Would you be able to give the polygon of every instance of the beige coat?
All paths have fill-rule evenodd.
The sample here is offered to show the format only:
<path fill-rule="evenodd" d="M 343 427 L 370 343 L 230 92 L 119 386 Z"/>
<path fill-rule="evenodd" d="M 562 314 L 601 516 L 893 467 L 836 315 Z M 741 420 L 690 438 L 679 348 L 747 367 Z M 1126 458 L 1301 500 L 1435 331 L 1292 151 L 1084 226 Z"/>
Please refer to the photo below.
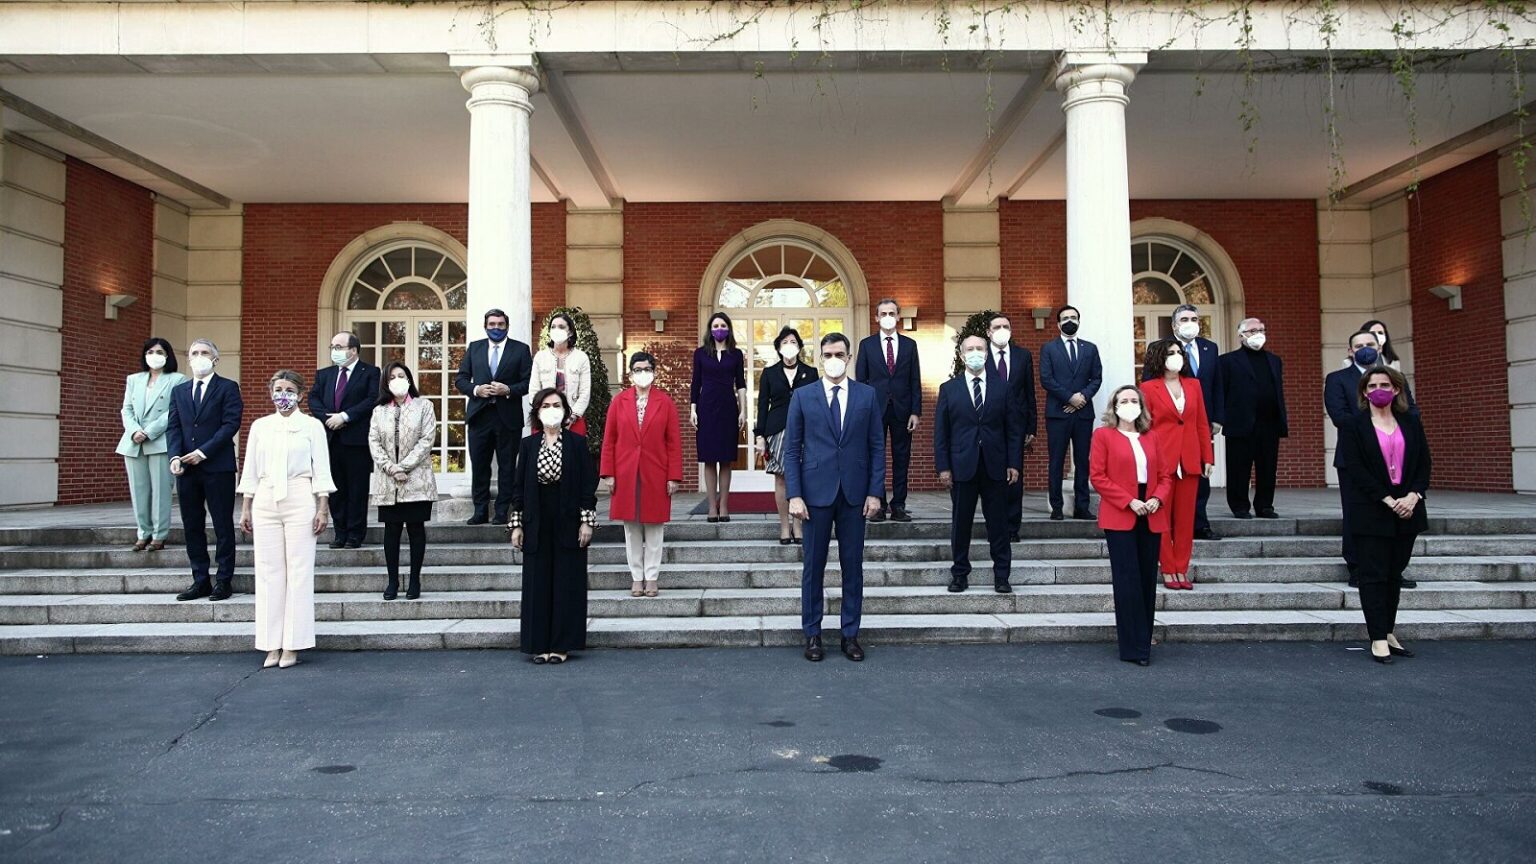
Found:
<path fill-rule="evenodd" d="M 402 407 L 395 403 L 377 407 L 372 413 L 369 434 L 369 448 L 374 464 L 374 470 L 370 480 L 370 500 L 376 507 L 416 501 L 436 501 L 438 496 L 431 455 L 437 436 L 435 412 L 431 401 L 424 398 L 413 398 Z M 397 470 L 403 470 L 409 475 L 405 483 L 398 482 L 390 475 Z"/>
<path fill-rule="evenodd" d="M 575 417 L 584 417 L 590 401 L 591 374 L 589 357 L 580 349 L 573 348 L 565 359 L 565 371 L 566 381 L 565 394 Z M 530 385 L 530 396 L 545 388 L 555 388 L 559 369 L 558 360 L 552 349 L 546 348 L 539 351 L 534 357 Z"/>

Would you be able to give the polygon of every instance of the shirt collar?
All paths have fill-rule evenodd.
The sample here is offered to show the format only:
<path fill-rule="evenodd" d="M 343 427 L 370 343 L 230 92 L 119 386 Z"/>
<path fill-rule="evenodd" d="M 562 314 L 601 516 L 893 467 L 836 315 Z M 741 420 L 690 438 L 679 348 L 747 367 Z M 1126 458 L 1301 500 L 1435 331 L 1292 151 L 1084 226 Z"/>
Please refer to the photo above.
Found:
<path fill-rule="evenodd" d="M 839 386 L 843 388 L 839 393 L 846 393 L 848 381 L 846 377 L 840 381 L 834 383 L 829 377 L 822 377 L 821 380 L 826 394 L 830 396 L 833 386 Z"/>

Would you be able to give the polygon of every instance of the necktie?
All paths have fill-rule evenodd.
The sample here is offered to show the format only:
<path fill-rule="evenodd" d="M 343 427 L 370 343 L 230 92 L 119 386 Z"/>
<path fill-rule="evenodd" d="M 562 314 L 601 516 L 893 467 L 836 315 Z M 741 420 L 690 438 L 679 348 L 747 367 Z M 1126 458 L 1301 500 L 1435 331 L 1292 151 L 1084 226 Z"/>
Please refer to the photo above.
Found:
<path fill-rule="evenodd" d="M 338 381 L 333 402 L 333 413 L 340 412 L 342 404 L 344 392 L 347 386 L 348 374 L 347 369 L 343 367 L 338 377 Z"/>
<path fill-rule="evenodd" d="M 886 344 L 885 348 L 885 352 L 888 374 L 894 375 L 895 367 L 895 357 L 892 337 L 887 336 L 885 339 Z"/>
<path fill-rule="evenodd" d="M 501 351 L 501 347 L 499 343 L 494 343 L 491 348 L 490 369 L 491 376 L 494 378 L 494 376 L 499 367 L 499 360 Z"/>
<path fill-rule="evenodd" d="M 1067 345 L 1068 345 L 1069 359 L 1071 365 L 1075 368 L 1077 364 L 1077 354 L 1075 344 L 1075 339 L 1069 339 Z"/>
<path fill-rule="evenodd" d="M 978 415 L 981 414 L 983 406 L 983 396 L 981 386 L 981 379 L 978 377 L 972 377 L 973 403 L 975 409 Z"/>
<path fill-rule="evenodd" d="M 203 396 L 204 381 L 199 380 L 196 383 L 194 395 L 194 408 L 200 408 Z"/>
<path fill-rule="evenodd" d="M 835 439 L 840 441 L 842 436 L 842 424 L 840 400 L 839 399 L 840 385 L 832 387 L 832 399 L 830 404 L 832 431 Z"/>
<path fill-rule="evenodd" d="M 1006 381 L 1008 378 L 1008 370 L 1006 358 L 1007 352 L 1006 347 L 999 350 L 997 358 L 997 366 L 1001 378 Z"/>
<path fill-rule="evenodd" d="M 1190 368 L 1192 375 L 1198 377 L 1199 365 L 1199 352 L 1197 344 L 1192 340 L 1184 346 L 1188 358 Z"/>

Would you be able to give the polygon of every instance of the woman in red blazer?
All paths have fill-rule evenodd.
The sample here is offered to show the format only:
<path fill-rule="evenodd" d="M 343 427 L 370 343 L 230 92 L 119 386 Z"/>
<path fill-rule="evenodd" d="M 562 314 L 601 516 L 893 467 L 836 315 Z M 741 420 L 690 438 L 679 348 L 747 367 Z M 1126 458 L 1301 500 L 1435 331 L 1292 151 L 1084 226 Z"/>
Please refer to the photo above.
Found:
<path fill-rule="evenodd" d="M 1211 432 L 1200 383 L 1189 371 L 1181 344 L 1175 340 L 1159 340 L 1149 345 L 1146 352 L 1143 379 L 1146 407 L 1152 418 L 1152 434 L 1173 478 L 1172 494 L 1167 503 L 1170 527 L 1162 536 L 1160 558 L 1163 583 L 1169 589 L 1193 589 L 1188 573 L 1193 546 L 1196 503 L 1200 478 L 1208 475 L 1215 464 Z"/>
<path fill-rule="evenodd" d="M 1143 666 L 1149 665 L 1160 535 L 1168 530 L 1168 512 L 1164 505 L 1172 486 L 1169 463 L 1160 454 L 1155 438 L 1148 434 L 1152 423 L 1139 388 L 1126 384 L 1114 392 L 1092 440 L 1090 452 L 1090 479 L 1101 499 L 1098 524 L 1104 530 L 1111 568 L 1120 659 Z"/>
<path fill-rule="evenodd" d="M 657 597 L 664 527 L 671 517 L 671 499 L 681 486 L 683 475 L 682 450 L 678 412 L 671 398 L 654 386 L 655 358 L 644 351 L 634 353 L 629 364 L 632 387 L 621 392 L 611 403 L 606 417 L 599 476 L 612 484 L 610 519 L 622 522 L 625 532 L 627 557 L 632 577 L 631 597 Z"/>

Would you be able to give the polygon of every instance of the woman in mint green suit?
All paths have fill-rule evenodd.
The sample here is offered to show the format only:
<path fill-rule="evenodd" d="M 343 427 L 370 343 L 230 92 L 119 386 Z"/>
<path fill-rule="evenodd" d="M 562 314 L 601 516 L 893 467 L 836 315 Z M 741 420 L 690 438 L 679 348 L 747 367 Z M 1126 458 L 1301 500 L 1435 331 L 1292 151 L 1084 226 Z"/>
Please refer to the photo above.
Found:
<path fill-rule="evenodd" d="M 121 415 L 125 431 L 116 450 L 124 458 L 137 525 L 137 541 L 132 551 L 163 550 L 170 528 L 172 477 L 169 468 L 165 436 L 173 388 L 187 379 L 178 373 L 175 351 L 166 340 L 154 336 L 145 342 L 141 362 L 141 371 L 127 377 Z"/>

